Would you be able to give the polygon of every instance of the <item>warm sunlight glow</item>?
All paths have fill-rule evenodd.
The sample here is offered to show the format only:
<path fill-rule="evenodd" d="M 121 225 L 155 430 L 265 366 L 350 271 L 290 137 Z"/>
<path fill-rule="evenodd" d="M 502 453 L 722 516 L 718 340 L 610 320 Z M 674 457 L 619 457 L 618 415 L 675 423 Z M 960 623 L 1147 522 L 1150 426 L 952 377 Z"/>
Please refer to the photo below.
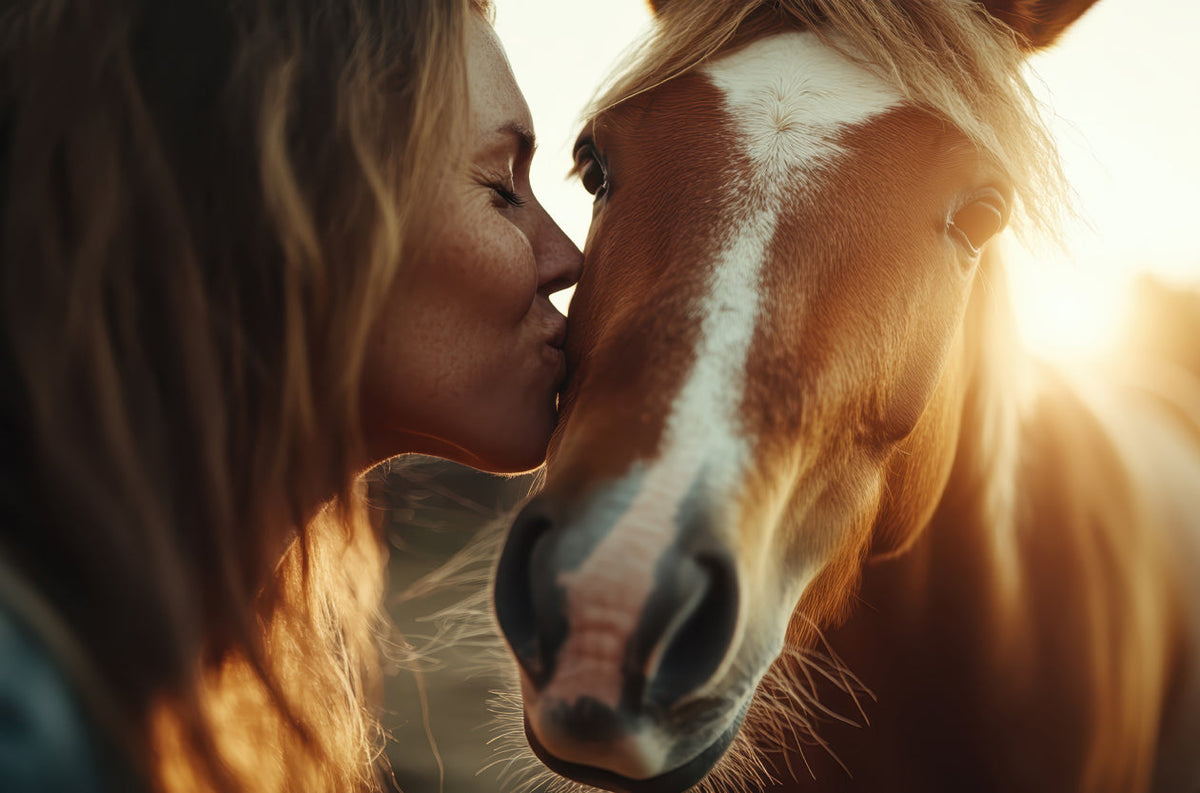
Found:
<path fill-rule="evenodd" d="M 1010 272 L 1010 281 L 1018 328 L 1024 345 L 1039 356 L 1064 362 L 1098 359 L 1113 349 L 1129 310 L 1129 288 L 1123 274 L 1104 271 L 1089 272 L 1080 267 L 1057 263 L 1040 266 L 1023 262 Z"/>
<path fill-rule="evenodd" d="M 1193 140 L 1200 118 L 1200 91 L 1196 90 L 1195 74 L 1200 74 L 1200 56 L 1174 33 L 1200 22 L 1200 5 L 1151 0 L 1138 4 L 1125 0 L 1097 4 L 1051 51 L 1034 58 L 1035 84 L 1058 142 L 1067 178 L 1074 192 L 1073 208 L 1078 216 L 1067 221 L 1063 231 L 1063 249 L 1034 255 L 1022 250 L 1009 250 L 1010 276 L 1020 333 L 1027 347 L 1038 355 L 1060 361 L 1091 360 L 1111 351 L 1125 332 L 1135 280 L 1144 272 L 1178 284 L 1195 286 L 1200 276 L 1200 244 L 1192 231 L 1200 212 L 1200 194 L 1194 188 L 1200 173 L 1200 149 Z M 1126 38 L 1160 43 L 1154 48 L 1123 48 L 1121 58 L 1113 57 L 1113 44 Z"/>

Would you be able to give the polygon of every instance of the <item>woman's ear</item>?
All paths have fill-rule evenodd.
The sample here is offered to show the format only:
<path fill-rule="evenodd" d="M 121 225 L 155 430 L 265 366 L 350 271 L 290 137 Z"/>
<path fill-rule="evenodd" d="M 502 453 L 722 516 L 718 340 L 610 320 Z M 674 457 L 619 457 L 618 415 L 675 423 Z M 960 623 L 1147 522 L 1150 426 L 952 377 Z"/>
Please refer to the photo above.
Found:
<path fill-rule="evenodd" d="M 1026 49 L 1033 50 L 1048 46 L 1058 38 L 1062 32 L 1084 13 L 1097 0 L 980 0 L 990 14 L 1016 31 Z"/>

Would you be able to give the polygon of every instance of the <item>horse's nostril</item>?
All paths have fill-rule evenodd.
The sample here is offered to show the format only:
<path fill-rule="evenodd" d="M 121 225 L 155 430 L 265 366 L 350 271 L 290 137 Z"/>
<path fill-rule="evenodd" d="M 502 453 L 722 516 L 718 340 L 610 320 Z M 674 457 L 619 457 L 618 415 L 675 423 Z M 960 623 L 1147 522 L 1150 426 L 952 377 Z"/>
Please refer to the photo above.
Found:
<path fill-rule="evenodd" d="M 553 659 L 566 635 L 567 628 L 555 577 L 546 573 L 553 566 L 551 540 L 554 523 L 544 502 L 535 499 L 518 515 L 511 529 L 497 568 L 494 586 L 494 601 L 498 623 L 518 662 L 535 685 L 542 686 L 552 674 Z"/>
<path fill-rule="evenodd" d="M 544 496 L 531 502 L 515 519 L 496 571 L 494 601 L 498 623 L 529 683 L 539 691 L 555 684 L 555 671 L 566 670 L 553 695 L 570 701 L 589 696 L 634 714 L 671 707 L 699 689 L 716 674 L 733 641 L 738 615 L 738 580 L 733 561 L 725 549 L 694 532 L 686 542 L 668 546 L 653 560 L 631 560 L 628 575 L 622 575 L 622 559 L 604 559 L 605 570 L 579 580 L 612 523 L 599 520 L 560 521 L 554 503 Z M 567 586 L 571 588 L 572 611 L 567 608 Z"/>
<path fill-rule="evenodd" d="M 738 611 L 738 596 L 735 571 L 730 560 L 719 555 L 706 555 L 682 561 L 680 567 L 692 572 L 683 578 L 686 588 L 680 593 L 679 610 L 665 627 L 651 656 L 647 677 L 646 700 L 660 706 L 669 706 L 696 690 L 713 676 L 727 653 L 735 631 Z"/>

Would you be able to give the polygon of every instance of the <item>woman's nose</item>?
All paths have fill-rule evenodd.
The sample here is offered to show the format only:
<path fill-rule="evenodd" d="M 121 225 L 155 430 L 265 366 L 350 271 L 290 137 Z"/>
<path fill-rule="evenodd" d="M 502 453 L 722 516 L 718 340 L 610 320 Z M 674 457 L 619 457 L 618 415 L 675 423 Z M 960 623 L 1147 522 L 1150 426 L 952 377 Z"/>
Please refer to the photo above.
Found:
<path fill-rule="evenodd" d="M 577 284 L 581 274 L 583 257 L 580 250 L 549 215 L 542 209 L 542 221 L 539 225 L 538 234 L 534 244 L 534 251 L 538 267 L 540 293 L 549 295 Z"/>

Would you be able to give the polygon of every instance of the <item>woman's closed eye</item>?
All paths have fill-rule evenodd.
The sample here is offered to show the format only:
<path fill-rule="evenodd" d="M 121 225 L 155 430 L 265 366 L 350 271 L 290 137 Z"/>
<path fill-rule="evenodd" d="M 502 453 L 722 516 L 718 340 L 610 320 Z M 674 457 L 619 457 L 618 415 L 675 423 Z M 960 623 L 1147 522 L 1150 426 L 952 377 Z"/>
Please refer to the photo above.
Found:
<path fill-rule="evenodd" d="M 498 208 L 509 207 L 521 207 L 526 203 L 526 199 L 516 191 L 515 186 L 503 180 L 498 179 L 487 183 L 494 196 L 494 203 Z"/>

